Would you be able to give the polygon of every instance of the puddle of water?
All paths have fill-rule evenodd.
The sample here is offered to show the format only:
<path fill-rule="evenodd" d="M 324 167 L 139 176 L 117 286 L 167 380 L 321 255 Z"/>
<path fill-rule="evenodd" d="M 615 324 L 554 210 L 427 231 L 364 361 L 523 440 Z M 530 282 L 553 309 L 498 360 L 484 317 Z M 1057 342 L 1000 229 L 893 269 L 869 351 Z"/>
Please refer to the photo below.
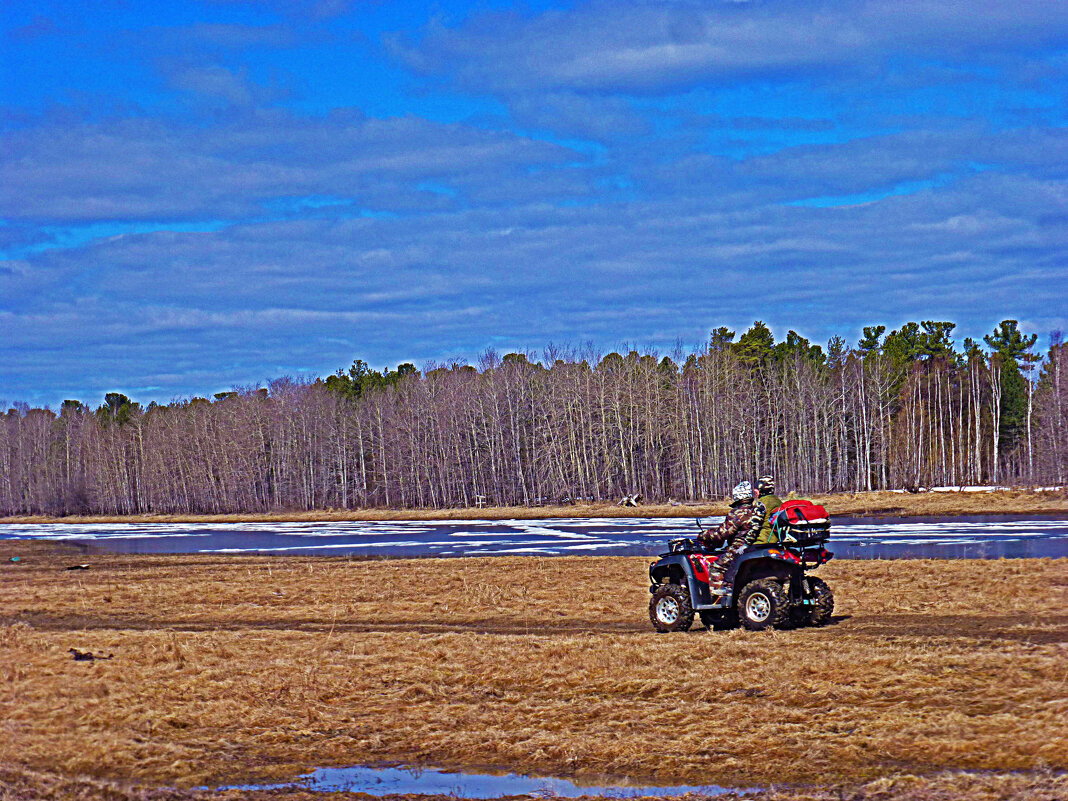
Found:
<path fill-rule="evenodd" d="M 463 799 L 495 799 L 507 796 L 529 796 L 547 798 L 576 798 L 584 796 L 601 796 L 613 798 L 666 797 L 695 793 L 715 795 L 732 791 L 716 785 L 696 786 L 678 785 L 674 786 L 578 785 L 569 780 L 550 777 L 535 777 L 516 774 L 492 775 L 401 767 L 374 768 L 357 766 L 346 768 L 321 768 L 291 783 L 259 785 L 233 785 L 213 789 L 264 790 L 297 788 L 318 792 L 357 792 L 375 796 L 408 794 L 423 795 L 445 795 Z"/>

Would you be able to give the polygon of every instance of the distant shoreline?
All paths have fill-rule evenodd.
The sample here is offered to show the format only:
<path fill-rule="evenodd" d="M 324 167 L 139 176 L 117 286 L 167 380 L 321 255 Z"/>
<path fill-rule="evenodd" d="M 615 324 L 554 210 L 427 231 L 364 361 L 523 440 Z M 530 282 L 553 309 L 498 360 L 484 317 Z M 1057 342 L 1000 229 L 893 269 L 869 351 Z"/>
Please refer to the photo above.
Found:
<path fill-rule="evenodd" d="M 689 518 L 724 515 L 728 508 L 726 501 L 701 503 L 651 504 L 634 507 L 622 507 L 611 503 L 539 506 L 444 509 L 398 509 L 294 510 L 270 512 L 212 514 L 161 514 L 69 516 L 59 517 L 29 515 L 0 518 L 0 524 L 40 523 L 73 524 L 114 523 L 313 522 L 416 520 L 436 521 L 475 519 L 484 520 L 635 517 L 646 518 Z M 858 517 L 1008 514 L 1068 514 L 1068 493 L 1064 489 L 1037 491 L 1026 488 L 983 492 L 946 491 L 909 493 L 887 491 L 804 496 L 826 506 L 831 515 Z"/>

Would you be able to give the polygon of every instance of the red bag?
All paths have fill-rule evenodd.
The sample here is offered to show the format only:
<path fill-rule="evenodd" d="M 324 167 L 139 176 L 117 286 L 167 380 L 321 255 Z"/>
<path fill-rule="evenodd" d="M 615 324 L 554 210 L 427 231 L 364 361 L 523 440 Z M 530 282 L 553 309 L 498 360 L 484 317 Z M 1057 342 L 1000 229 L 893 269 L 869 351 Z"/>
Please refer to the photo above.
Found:
<path fill-rule="evenodd" d="M 785 502 L 778 507 L 778 515 L 784 515 L 787 523 L 791 525 L 795 525 L 816 522 L 825 522 L 828 518 L 828 513 L 824 507 L 803 499 L 798 499 Z"/>

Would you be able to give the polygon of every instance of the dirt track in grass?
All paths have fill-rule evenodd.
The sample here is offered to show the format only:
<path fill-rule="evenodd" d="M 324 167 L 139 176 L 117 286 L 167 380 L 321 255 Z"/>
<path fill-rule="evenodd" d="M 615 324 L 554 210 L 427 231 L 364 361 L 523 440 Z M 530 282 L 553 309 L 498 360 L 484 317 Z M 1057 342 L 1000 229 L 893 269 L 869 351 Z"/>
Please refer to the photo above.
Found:
<path fill-rule="evenodd" d="M 148 631 L 162 628 L 175 631 L 197 632 L 214 631 L 289 630 L 309 632 L 388 633 L 402 631 L 421 634 L 474 633 L 483 635 L 542 636 L 546 633 L 564 633 L 645 632 L 649 626 L 645 621 L 633 622 L 572 619 L 561 621 L 547 621 L 544 625 L 520 624 L 489 618 L 478 623 L 432 624 L 413 622 L 328 622 L 314 619 L 228 620 L 224 622 L 192 622 L 131 616 L 53 615 L 23 611 L 15 614 L 0 613 L 0 625 L 23 623 L 41 631 L 106 630 Z M 918 621 L 912 615 L 873 615 L 849 627 L 852 633 L 887 637 L 969 637 L 985 642 L 1008 640 L 1033 643 L 1063 643 L 1068 625 L 1068 615 L 1052 614 L 1038 624 L 1030 614 L 997 616 L 949 615 L 926 621 Z M 836 625 L 851 618 L 835 615 L 830 625 Z"/>
<path fill-rule="evenodd" d="M 756 634 L 741 631 L 656 635 L 647 622 L 647 558 L 494 557 L 485 559 L 357 561 L 296 557 L 86 555 L 59 545 L 0 543 L 0 559 L 22 552 L 23 563 L 0 566 L 0 754 L 8 769 L 59 783 L 81 776 L 138 782 L 147 787 L 290 778 L 315 766 L 398 762 L 576 777 L 626 776 L 637 782 L 766 786 L 773 783 L 867 787 L 870 799 L 878 777 L 965 770 L 1026 771 L 1068 768 L 1068 560 L 834 562 L 819 571 L 839 597 L 834 626 Z M 1002 789 L 1031 780 L 1036 797 L 1064 779 L 1052 774 L 1016 780 L 999 773 Z M 69 648 L 114 658 L 75 663 Z M 892 797 L 937 798 L 932 778 L 917 794 Z M 956 775 L 958 784 L 996 780 Z M 90 570 L 66 571 L 73 562 L 89 563 Z"/>

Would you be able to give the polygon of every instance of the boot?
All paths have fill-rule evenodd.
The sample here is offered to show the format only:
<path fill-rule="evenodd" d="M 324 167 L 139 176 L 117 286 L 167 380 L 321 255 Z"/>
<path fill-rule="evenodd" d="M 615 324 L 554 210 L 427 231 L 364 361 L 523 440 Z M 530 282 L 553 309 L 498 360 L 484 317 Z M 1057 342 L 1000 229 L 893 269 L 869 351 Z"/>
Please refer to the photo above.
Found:
<path fill-rule="evenodd" d="M 724 572 L 714 570 L 710 572 L 710 578 L 709 582 L 710 592 L 713 596 L 722 596 L 730 593 L 730 589 L 725 580 L 725 576 Z"/>

